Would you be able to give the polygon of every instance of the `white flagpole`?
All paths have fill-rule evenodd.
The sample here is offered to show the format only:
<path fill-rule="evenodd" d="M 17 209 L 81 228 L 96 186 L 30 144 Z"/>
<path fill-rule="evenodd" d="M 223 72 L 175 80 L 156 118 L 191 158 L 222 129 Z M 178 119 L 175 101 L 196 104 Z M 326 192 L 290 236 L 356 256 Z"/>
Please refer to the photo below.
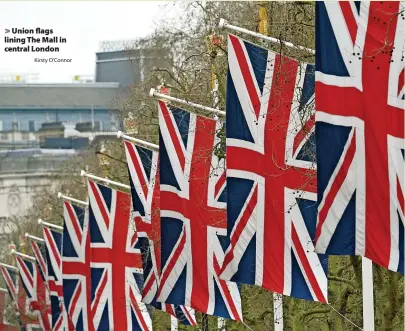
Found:
<path fill-rule="evenodd" d="M 218 326 L 218 331 L 226 331 L 225 326 L 226 326 L 226 322 L 225 318 L 219 317 L 218 318 L 218 322 L 217 320 Z"/>
<path fill-rule="evenodd" d="M 60 192 L 59 191 L 57 196 L 59 200 L 60 199 L 71 202 L 77 204 L 85 206 L 88 206 L 88 203 L 84 201 L 80 200 L 64 195 Z"/>
<path fill-rule="evenodd" d="M 219 111 L 219 94 L 218 96 L 219 84 L 218 79 L 213 67 L 214 63 L 213 61 L 212 68 L 212 75 L 214 76 L 212 90 L 213 101 L 213 105 L 217 111 L 218 109 Z M 225 326 L 226 326 L 226 322 L 225 318 L 219 317 L 218 316 L 217 323 L 217 329 L 220 331 L 226 331 Z M 213 118 L 218 121 L 218 115 L 214 114 Z"/>
<path fill-rule="evenodd" d="M 170 314 L 171 320 L 171 331 L 178 331 L 178 322 L 177 318 L 171 315 Z"/>
<path fill-rule="evenodd" d="M 15 272 L 18 272 L 18 268 L 14 266 L 2 263 L 3 262 L 0 262 L 0 266 Z"/>
<path fill-rule="evenodd" d="M 25 238 L 27 238 L 27 239 L 41 243 L 44 243 L 45 242 L 44 239 L 28 234 L 30 233 L 25 233 Z"/>
<path fill-rule="evenodd" d="M 281 39 L 276 38 L 267 36 L 250 30 L 232 25 L 228 23 L 225 19 L 221 18 L 219 22 L 218 26 L 220 29 L 224 28 L 242 33 L 274 43 L 276 43 L 284 45 L 291 48 L 294 48 L 306 51 L 310 53 L 315 54 L 315 50 L 298 45 L 295 45 L 289 42 L 282 41 Z"/>
<path fill-rule="evenodd" d="M 25 254 L 19 252 L 14 249 L 12 249 L 11 251 L 11 255 L 12 254 L 16 255 L 26 260 L 28 260 L 32 262 L 36 263 L 36 261 L 35 257 Z"/>
<path fill-rule="evenodd" d="M 107 178 L 104 178 L 96 176 L 86 172 L 85 170 L 82 170 L 80 174 L 83 177 L 85 177 L 109 184 L 111 184 L 125 189 L 130 190 L 130 186 L 122 183 L 111 180 Z"/>
<path fill-rule="evenodd" d="M 225 111 L 220 110 L 213 108 L 205 106 L 181 99 L 177 98 L 164 94 L 162 94 L 158 92 L 154 89 L 152 88 L 150 91 L 149 96 L 176 102 L 180 104 L 186 105 L 194 108 L 209 112 L 212 114 L 217 115 L 223 117 L 225 117 Z"/>
<path fill-rule="evenodd" d="M 274 330 L 277 331 L 283 331 L 284 327 L 283 322 L 283 297 L 282 295 L 277 293 L 273 293 L 273 304 L 274 324 Z"/>
<path fill-rule="evenodd" d="M 374 305 L 373 282 L 373 265 L 371 260 L 365 257 L 362 257 L 362 280 L 363 302 L 363 331 L 375 331 L 374 318 Z"/>
<path fill-rule="evenodd" d="M 63 227 L 58 225 L 43 221 L 42 219 L 38 219 L 38 224 L 43 226 L 49 228 L 59 231 L 63 231 Z"/>
<path fill-rule="evenodd" d="M 129 136 L 125 134 L 121 131 L 118 131 L 117 134 L 117 138 L 119 139 L 121 138 L 128 141 L 135 143 L 135 144 L 150 150 L 155 151 L 159 151 L 159 146 L 155 144 L 136 138 Z"/>

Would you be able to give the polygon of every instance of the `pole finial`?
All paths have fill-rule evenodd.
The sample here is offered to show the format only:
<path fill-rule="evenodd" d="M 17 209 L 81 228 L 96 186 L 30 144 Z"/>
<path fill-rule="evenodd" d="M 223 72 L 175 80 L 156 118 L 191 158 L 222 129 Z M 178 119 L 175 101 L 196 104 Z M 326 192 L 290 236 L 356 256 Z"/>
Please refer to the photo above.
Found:
<path fill-rule="evenodd" d="M 85 170 L 81 170 L 80 175 L 82 177 L 84 177 L 86 175 L 86 171 Z"/>
<path fill-rule="evenodd" d="M 151 88 L 149 94 L 150 97 L 154 97 L 154 94 L 156 90 L 153 88 Z"/>
<path fill-rule="evenodd" d="M 221 29 L 225 27 L 223 26 L 227 23 L 225 19 L 223 18 L 222 17 L 219 21 L 218 28 Z"/>
<path fill-rule="evenodd" d="M 123 133 L 121 132 L 123 131 L 118 131 L 117 134 L 117 138 L 120 139 L 121 138 Z"/>

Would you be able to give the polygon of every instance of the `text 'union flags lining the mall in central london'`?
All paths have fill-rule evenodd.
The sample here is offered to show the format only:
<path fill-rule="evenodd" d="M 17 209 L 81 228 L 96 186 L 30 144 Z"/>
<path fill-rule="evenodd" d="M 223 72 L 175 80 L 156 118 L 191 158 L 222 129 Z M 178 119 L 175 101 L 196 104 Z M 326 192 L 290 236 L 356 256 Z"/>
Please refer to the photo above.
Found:
<path fill-rule="evenodd" d="M 222 239 L 226 234 L 226 183 L 223 159 L 219 160 L 213 153 L 215 145 L 218 141 L 216 134 L 221 122 L 191 114 L 181 109 L 169 107 L 164 102 L 159 102 L 160 152 L 160 189 L 162 270 L 158 293 L 158 301 L 187 306 L 208 314 L 238 320 L 242 320 L 241 301 L 238 284 L 221 280 L 219 276 L 224 254 Z"/>
<path fill-rule="evenodd" d="M 318 190 L 319 210 L 316 237 L 316 249 L 320 253 L 364 256 L 384 267 L 404 274 L 404 210 L 405 170 L 404 151 L 405 147 L 404 132 L 404 17 L 405 3 L 396 1 L 377 2 L 357 1 L 316 2 L 316 138 L 318 170 Z"/>
<path fill-rule="evenodd" d="M 148 331 L 152 330 L 152 322 L 146 306 L 141 300 L 141 293 L 143 284 L 142 273 L 142 264 L 140 251 L 134 247 L 133 237 L 134 233 L 134 223 L 130 220 L 131 208 L 131 198 L 129 194 L 104 186 L 88 179 L 90 245 L 92 314 L 95 330 L 135 330 Z"/>
<path fill-rule="evenodd" d="M 240 283 L 255 284 L 275 292 L 294 297 L 323 302 L 327 301 L 327 257 L 315 254 L 312 241 L 315 237 L 316 217 L 316 170 L 313 140 L 314 122 L 314 67 L 266 50 L 229 34 L 228 45 L 228 58 L 229 66 L 227 88 L 226 123 L 227 135 L 226 143 L 227 167 L 228 222 L 229 246 L 226 251 L 221 277 Z"/>
<path fill-rule="evenodd" d="M 157 309 L 163 310 L 175 317 L 182 323 L 186 325 L 196 325 L 195 311 L 192 309 L 183 305 L 175 305 L 158 302 L 156 299 L 161 269 L 161 251 L 160 240 L 161 236 L 160 221 L 159 163 L 159 151 L 152 151 L 136 145 L 128 141 L 124 141 L 131 187 L 131 192 L 134 214 L 134 218 L 136 230 L 135 237 L 136 242 L 135 246 L 141 250 L 143 267 L 144 284 L 142 296 L 142 301 L 147 304 L 150 304 Z"/>

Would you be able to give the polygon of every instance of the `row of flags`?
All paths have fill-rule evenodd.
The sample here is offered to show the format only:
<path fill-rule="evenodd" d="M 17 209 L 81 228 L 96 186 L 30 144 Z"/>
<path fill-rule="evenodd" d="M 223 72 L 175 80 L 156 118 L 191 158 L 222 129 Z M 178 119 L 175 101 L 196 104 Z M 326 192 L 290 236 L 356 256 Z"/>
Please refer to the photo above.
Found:
<path fill-rule="evenodd" d="M 12 306 L 17 314 L 19 327 L 23 330 L 51 330 L 50 326 L 49 301 L 47 296 L 44 296 L 45 292 L 45 283 L 41 277 L 31 279 L 29 280 L 36 283 L 26 284 L 23 281 L 28 279 L 22 275 L 19 278 L 19 268 L 1 263 L 0 268 L 1 273 L 6 285 L 8 293 L 12 301 Z M 34 276 L 36 276 L 38 271 L 36 265 L 28 265 L 34 267 L 33 272 Z M 2 324 L 6 324 L 4 321 L 4 310 L 2 310 L 3 317 Z"/>
<path fill-rule="evenodd" d="M 18 327 L 11 324 L 6 321 L 5 313 L 6 305 L 6 300 L 7 290 L 2 288 L 0 288 L 0 330 L 9 331 L 18 331 L 19 329 Z"/>
<path fill-rule="evenodd" d="M 24 289 L 21 283 L 18 279 L 17 270 L 15 267 L 2 264 L 0 266 L 0 271 L 4 279 L 7 288 L 5 291 L 1 291 L 0 298 L 0 322 L 1 330 L 34 330 L 40 326 L 38 318 L 31 309 L 30 302 Z M 12 309 L 18 312 L 18 326 L 11 325 L 6 318 L 6 306 L 11 307 L 7 304 L 6 295 L 7 291 L 11 299 L 11 304 Z"/>
<path fill-rule="evenodd" d="M 404 21 L 398 13 L 404 12 L 404 4 L 399 2 L 316 2 L 316 64 L 306 64 L 260 47 L 233 35 L 228 36 L 228 69 L 225 122 L 201 116 L 159 101 L 159 145 L 152 148 L 124 138 L 130 183 L 128 194 L 88 179 L 88 201 L 79 206 L 64 200 L 64 226 L 58 231 L 44 227 L 44 239 L 31 241 L 36 263 L 16 253 L 16 263 L 27 297 L 44 330 L 152 330 L 150 307 L 166 311 L 184 324 L 196 325 L 195 311 L 243 322 L 240 284 L 253 284 L 280 294 L 324 303 L 328 302 L 328 255 L 361 255 L 386 268 L 404 274 L 404 82 L 403 41 Z M 17 302 L 17 279 L 10 270 L 0 266 L 13 299 Z M 217 155 L 221 130 L 226 130 L 226 160 Z M 381 23 L 390 21 L 390 28 Z"/>

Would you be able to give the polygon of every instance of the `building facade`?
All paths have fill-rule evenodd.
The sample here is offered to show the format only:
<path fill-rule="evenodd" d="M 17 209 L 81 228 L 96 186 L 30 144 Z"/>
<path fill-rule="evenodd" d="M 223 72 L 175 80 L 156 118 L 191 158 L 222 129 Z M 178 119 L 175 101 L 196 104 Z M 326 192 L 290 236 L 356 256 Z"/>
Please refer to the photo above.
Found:
<path fill-rule="evenodd" d="M 112 131 L 117 130 L 119 124 L 118 119 L 114 110 L 114 98 L 116 98 L 119 88 L 119 83 L 91 83 L 69 84 L 29 84 L 16 82 L 11 84 L 0 84 L 0 133 L 3 133 L 3 140 L 9 141 L 11 139 L 31 140 L 28 133 L 34 133 L 39 131 L 44 123 L 60 122 L 72 125 L 73 124 L 91 122 L 96 131 Z M 12 132 L 17 132 L 26 133 L 23 138 L 15 135 L 8 135 Z"/>
<path fill-rule="evenodd" d="M 17 82 L 0 84 L 0 236 L 5 235 L 13 229 L 12 220 L 17 217 L 25 216 L 27 209 L 32 206 L 32 197 L 39 192 L 46 186 L 52 185 L 51 175 L 59 172 L 63 164 L 78 152 L 82 148 L 86 148 L 96 136 L 115 135 L 120 126 L 117 112 L 114 107 L 114 100 L 119 93 L 119 83 L 98 83 L 50 84 L 26 83 Z"/>
<path fill-rule="evenodd" d="M 143 47 L 136 48 L 136 46 L 123 42 L 116 41 L 115 45 L 112 41 L 110 47 L 106 46 L 108 42 L 101 46 L 103 50 L 97 53 L 96 54 L 96 67 L 95 78 L 96 82 L 104 82 L 115 81 L 119 82 L 120 86 L 130 86 L 142 83 L 150 72 L 157 67 L 167 67 L 167 63 L 168 55 L 167 51 L 163 49 Z"/>

